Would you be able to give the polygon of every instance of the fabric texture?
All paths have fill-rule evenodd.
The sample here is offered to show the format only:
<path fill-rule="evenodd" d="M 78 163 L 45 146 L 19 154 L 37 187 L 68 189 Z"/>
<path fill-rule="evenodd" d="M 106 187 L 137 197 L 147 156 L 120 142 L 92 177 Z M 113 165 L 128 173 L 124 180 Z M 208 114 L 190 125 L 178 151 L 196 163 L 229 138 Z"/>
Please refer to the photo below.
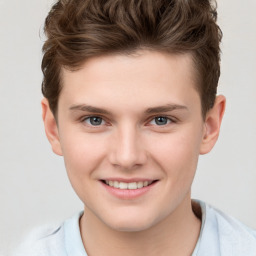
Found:
<path fill-rule="evenodd" d="M 200 235 L 192 256 L 256 256 L 256 231 L 249 228 L 237 220 L 208 205 L 201 201 L 194 200 L 193 203 L 200 207 L 202 223 L 201 228 Z M 32 238 L 28 239 L 14 255 L 15 256 L 79 256 L 88 256 L 83 245 L 80 233 L 79 224 L 79 219 L 83 212 L 80 212 L 73 217 L 64 221 L 64 223 L 56 228 L 48 228 L 31 234 Z"/>

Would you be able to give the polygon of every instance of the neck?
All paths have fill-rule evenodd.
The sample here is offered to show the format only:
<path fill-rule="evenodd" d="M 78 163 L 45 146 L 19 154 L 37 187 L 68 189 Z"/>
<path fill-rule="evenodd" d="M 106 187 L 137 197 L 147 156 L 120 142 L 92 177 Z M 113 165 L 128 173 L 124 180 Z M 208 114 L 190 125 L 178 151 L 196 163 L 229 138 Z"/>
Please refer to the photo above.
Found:
<path fill-rule="evenodd" d="M 196 245 L 199 236 L 201 223 L 199 219 L 194 215 L 191 204 L 190 196 L 179 205 L 173 213 L 160 222 L 146 230 L 131 232 L 118 231 L 111 228 L 106 225 L 100 220 L 89 210 L 85 207 L 85 212 L 80 221 L 80 228 L 83 242 L 88 255 L 92 256 L 99 255 L 121 255 L 125 256 L 132 255 L 146 255 L 150 256 L 157 255 L 169 255 L 184 256 L 191 255 Z"/>

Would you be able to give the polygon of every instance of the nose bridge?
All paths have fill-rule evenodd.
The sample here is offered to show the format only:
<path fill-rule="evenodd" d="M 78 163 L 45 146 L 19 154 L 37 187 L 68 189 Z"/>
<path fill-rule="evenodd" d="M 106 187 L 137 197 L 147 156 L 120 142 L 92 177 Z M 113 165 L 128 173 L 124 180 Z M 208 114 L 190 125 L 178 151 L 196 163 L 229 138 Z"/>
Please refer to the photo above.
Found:
<path fill-rule="evenodd" d="M 141 142 L 141 135 L 139 131 L 136 127 L 135 125 L 129 124 L 125 124 L 123 125 L 117 129 L 115 138 L 113 142 L 113 145 L 111 155 L 112 163 L 126 169 L 131 169 L 135 167 L 136 166 L 144 164 L 144 163 L 146 159 L 146 153 Z"/>

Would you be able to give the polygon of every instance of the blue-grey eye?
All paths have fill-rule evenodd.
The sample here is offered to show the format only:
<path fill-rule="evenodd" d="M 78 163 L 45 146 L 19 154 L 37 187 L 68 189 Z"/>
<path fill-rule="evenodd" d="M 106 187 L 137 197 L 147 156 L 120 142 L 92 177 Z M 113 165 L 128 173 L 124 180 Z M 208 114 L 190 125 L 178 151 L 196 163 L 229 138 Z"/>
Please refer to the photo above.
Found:
<path fill-rule="evenodd" d="M 98 126 L 103 124 L 104 121 L 103 120 L 101 117 L 93 116 L 91 117 L 89 117 L 85 119 L 85 122 L 90 125 L 94 126 Z"/>
<path fill-rule="evenodd" d="M 162 116 L 158 116 L 160 117 L 156 117 L 151 121 L 151 125 L 152 124 L 160 126 L 166 125 L 171 122 L 169 118 Z"/>

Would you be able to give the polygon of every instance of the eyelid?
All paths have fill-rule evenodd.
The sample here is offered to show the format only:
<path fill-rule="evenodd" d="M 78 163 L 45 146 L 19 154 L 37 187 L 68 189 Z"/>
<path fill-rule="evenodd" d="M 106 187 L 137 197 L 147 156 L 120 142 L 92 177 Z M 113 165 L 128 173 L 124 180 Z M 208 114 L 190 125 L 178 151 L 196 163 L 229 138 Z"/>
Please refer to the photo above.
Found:
<path fill-rule="evenodd" d="M 170 118 L 164 117 L 161 116 L 161 119 L 162 118 L 166 119 L 166 124 L 162 124 L 162 125 L 157 124 L 157 122 L 158 120 L 156 119 L 160 118 L 160 117 L 156 117 L 151 120 L 150 123 L 153 122 L 154 122 L 154 125 L 161 126 L 165 126 L 173 122 L 171 121 L 173 120 L 168 119 Z"/>
<path fill-rule="evenodd" d="M 103 117 L 100 115 L 90 114 L 92 115 L 86 115 L 80 118 L 79 121 L 82 123 L 86 123 L 87 126 L 95 128 L 99 128 L 107 124 L 108 123 L 105 117 Z M 100 118 L 101 118 L 104 123 L 99 125 L 92 125 L 85 122 L 87 120 L 93 117 Z"/>
<path fill-rule="evenodd" d="M 147 123 L 148 123 L 152 122 L 155 118 L 162 117 L 167 119 L 171 122 L 170 123 L 176 123 L 178 122 L 177 118 L 173 117 L 174 116 L 164 115 L 159 114 L 149 117 Z M 168 122 L 168 124 L 164 125 L 162 125 L 163 127 L 169 124 Z"/>
<path fill-rule="evenodd" d="M 101 118 L 104 123 L 105 124 L 97 125 L 99 126 L 87 124 L 88 126 L 96 128 L 98 127 L 99 128 L 105 125 L 109 126 L 111 122 L 104 116 L 104 117 L 100 114 L 87 114 L 89 115 L 85 115 L 78 119 L 78 121 L 82 123 L 86 121 L 85 120 L 90 118 L 92 117 L 96 117 Z M 168 125 L 168 124 L 177 123 L 179 120 L 175 117 L 167 115 L 166 115 L 156 114 L 158 115 L 153 115 L 147 118 L 146 122 L 146 125 L 150 124 L 154 119 L 158 117 L 162 117 L 166 118 L 171 122 L 165 125 L 162 125 L 162 127 L 164 127 Z M 159 126 L 160 128 L 160 125 L 158 125 Z"/>

